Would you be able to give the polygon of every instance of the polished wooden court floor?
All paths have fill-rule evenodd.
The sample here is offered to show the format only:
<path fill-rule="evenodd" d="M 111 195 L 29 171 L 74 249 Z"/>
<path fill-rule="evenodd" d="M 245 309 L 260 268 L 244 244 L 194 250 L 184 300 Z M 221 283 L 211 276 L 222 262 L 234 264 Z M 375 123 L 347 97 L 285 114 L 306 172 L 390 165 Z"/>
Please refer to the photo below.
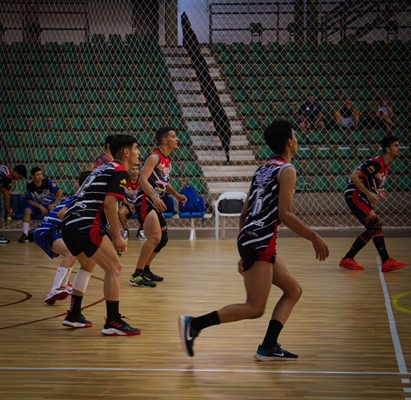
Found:
<path fill-rule="evenodd" d="M 353 238 L 327 238 L 332 255 L 323 263 L 316 262 L 311 244 L 303 239 L 280 237 L 278 243 L 279 253 L 288 264 L 303 288 L 303 295 L 280 336 L 282 347 L 300 355 L 297 361 L 262 363 L 254 361 L 253 356 L 265 333 L 271 311 L 281 292 L 273 288 L 265 315 L 259 319 L 217 326 L 204 330 L 195 342 L 195 357 L 189 358 L 181 349 L 177 325 L 178 314 L 199 315 L 233 302 L 242 302 L 245 297 L 242 278 L 236 271 L 238 258 L 235 241 L 231 239 L 217 242 L 212 239 L 172 239 L 153 264 L 152 270 L 166 279 L 154 289 L 130 287 L 128 281 L 135 265 L 142 242 L 131 238 L 127 252 L 121 258 L 123 264 L 120 309 L 132 325 L 140 328 L 143 334 L 133 337 L 105 337 L 99 333 L 104 324 L 105 306 L 102 291 L 102 271 L 97 268 L 90 282 L 84 301 L 84 315 L 93 322 L 93 328 L 72 330 L 60 325 L 69 306 L 69 298 L 50 307 L 43 301 L 51 286 L 58 261 L 49 259 L 34 243 L 20 244 L 15 241 L 0 248 L 0 399 L 233 399 L 366 399 L 403 400 L 411 397 L 411 267 L 383 275 L 377 267 L 375 249 L 371 242 L 358 256 L 357 261 L 366 267 L 366 271 L 347 271 L 338 267 L 339 260 L 352 243 Z M 395 238 L 386 238 L 388 250 L 394 258 L 411 263 L 411 241 L 409 237 Z"/>

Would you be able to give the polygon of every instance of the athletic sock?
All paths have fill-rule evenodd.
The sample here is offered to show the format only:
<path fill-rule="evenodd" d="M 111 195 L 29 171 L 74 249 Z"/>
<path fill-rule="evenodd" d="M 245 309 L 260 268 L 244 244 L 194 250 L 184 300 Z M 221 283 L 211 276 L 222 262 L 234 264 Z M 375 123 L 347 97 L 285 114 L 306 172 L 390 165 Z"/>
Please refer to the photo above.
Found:
<path fill-rule="evenodd" d="M 70 315 L 75 316 L 77 316 L 81 314 L 81 304 L 84 296 L 72 295 L 71 299 L 70 310 Z"/>
<path fill-rule="evenodd" d="M 208 327 L 220 324 L 220 320 L 217 311 L 214 311 L 210 313 L 199 317 L 193 318 L 192 322 L 191 320 L 191 325 L 192 329 L 199 331 Z"/>
<path fill-rule="evenodd" d="M 277 343 L 278 337 L 283 327 L 283 324 L 276 320 L 270 320 L 270 322 L 264 339 L 262 345 L 263 348 L 267 350 L 272 349 L 275 345 Z"/>
<path fill-rule="evenodd" d="M 23 231 L 24 235 L 26 235 L 27 237 L 28 234 L 30 223 L 24 222 L 23 223 Z"/>
<path fill-rule="evenodd" d="M 380 256 L 381 260 L 382 264 L 383 263 L 389 259 L 389 257 L 388 253 L 386 249 L 384 237 L 381 235 L 373 237 L 373 242 Z"/>
<path fill-rule="evenodd" d="M 64 287 L 68 285 L 70 276 L 72 271 L 74 267 L 69 267 L 71 268 L 66 269 L 66 276 L 65 274 L 64 278 L 61 283 L 61 287 Z"/>
<path fill-rule="evenodd" d="M 144 274 L 149 273 L 150 273 L 150 265 L 146 265 L 144 268 Z"/>
<path fill-rule="evenodd" d="M 106 301 L 107 319 L 107 321 L 112 321 L 116 319 L 119 315 L 119 301 Z"/>
<path fill-rule="evenodd" d="M 370 240 L 367 231 L 366 231 L 357 237 L 351 248 L 347 253 L 344 258 L 345 259 L 350 258 L 350 259 L 354 258 L 357 254 L 369 241 Z"/>
<path fill-rule="evenodd" d="M 134 273 L 132 275 L 134 278 L 138 276 L 144 275 L 143 274 L 143 270 L 141 269 L 136 269 Z"/>
<path fill-rule="evenodd" d="M 67 273 L 68 269 L 60 266 L 57 270 L 55 276 L 52 288 L 52 290 L 57 289 L 63 286 L 63 284 L 62 283 Z"/>

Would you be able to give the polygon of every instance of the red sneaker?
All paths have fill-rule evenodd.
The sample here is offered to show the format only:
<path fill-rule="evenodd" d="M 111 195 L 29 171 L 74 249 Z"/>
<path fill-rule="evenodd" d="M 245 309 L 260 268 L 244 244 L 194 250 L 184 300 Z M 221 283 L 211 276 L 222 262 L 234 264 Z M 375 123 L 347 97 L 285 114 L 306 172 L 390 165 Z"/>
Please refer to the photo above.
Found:
<path fill-rule="evenodd" d="M 356 263 L 354 259 L 346 258 L 345 259 L 343 258 L 340 263 L 339 265 L 342 269 L 343 268 L 354 270 L 363 270 L 366 269 L 362 266 Z"/>
<path fill-rule="evenodd" d="M 404 262 L 398 262 L 393 259 L 394 258 L 389 258 L 389 259 L 385 261 L 382 265 L 382 272 L 389 272 L 403 268 L 408 265 Z"/>

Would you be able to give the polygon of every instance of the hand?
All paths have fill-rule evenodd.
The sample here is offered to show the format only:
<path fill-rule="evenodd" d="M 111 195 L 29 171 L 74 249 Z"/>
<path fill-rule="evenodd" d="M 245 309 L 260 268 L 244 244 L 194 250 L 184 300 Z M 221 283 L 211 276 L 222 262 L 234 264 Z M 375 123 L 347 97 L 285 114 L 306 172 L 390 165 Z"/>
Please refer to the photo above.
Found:
<path fill-rule="evenodd" d="M 131 214 L 135 214 L 136 210 L 135 212 L 135 206 L 134 205 L 130 205 L 130 208 Z"/>
<path fill-rule="evenodd" d="M 186 204 L 187 200 L 186 196 L 185 196 L 181 194 L 177 194 L 179 195 L 175 198 L 184 205 Z"/>
<path fill-rule="evenodd" d="M 41 206 L 40 205 L 40 210 L 43 216 L 44 216 L 48 215 L 48 211 L 49 212 L 45 207 Z"/>
<path fill-rule="evenodd" d="M 48 206 L 48 210 L 49 212 L 53 211 L 53 210 L 56 206 L 53 204 L 49 204 Z"/>
<path fill-rule="evenodd" d="M 243 260 L 241 257 L 240 260 L 238 262 L 238 271 L 242 276 L 244 273 Z"/>
<path fill-rule="evenodd" d="M 315 234 L 315 236 L 312 242 L 316 255 L 316 259 L 320 261 L 324 261 L 329 255 L 329 251 L 327 243 L 317 234 Z"/>
<path fill-rule="evenodd" d="M 159 197 L 156 196 L 152 199 L 154 206 L 158 212 L 162 212 L 166 211 L 167 208 L 165 204 Z"/>
<path fill-rule="evenodd" d="M 366 195 L 368 200 L 370 203 L 371 204 L 377 204 L 379 201 L 379 195 L 375 193 L 369 192 Z"/>
<path fill-rule="evenodd" d="M 7 214 L 8 214 L 7 221 L 12 221 L 12 220 L 15 216 L 14 212 L 12 212 L 14 211 L 10 209 Z"/>
<path fill-rule="evenodd" d="M 121 236 L 120 234 L 118 237 L 114 238 L 114 237 L 112 238 L 114 247 L 116 251 L 116 252 L 120 253 L 128 251 L 127 250 L 127 244 Z"/>
<path fill-rule="evenodd" d="M 388 198 L 388 194 L 387 190 L 383 189 L 379 189 L 381 190 L 378 190 L 378 194 L 380 198 L 384 200 Z"/>

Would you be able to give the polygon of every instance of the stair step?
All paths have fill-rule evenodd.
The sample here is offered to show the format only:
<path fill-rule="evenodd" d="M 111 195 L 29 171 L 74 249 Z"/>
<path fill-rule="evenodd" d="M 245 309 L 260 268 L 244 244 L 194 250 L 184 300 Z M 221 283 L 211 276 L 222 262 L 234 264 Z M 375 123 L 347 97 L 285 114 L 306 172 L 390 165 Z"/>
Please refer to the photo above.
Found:
<path fill-rule="evenodd" d="M 251 180 L 248 182 L 207 182 L 207 185 L 209 194 L 217 194 L 219 195 L 225 192 L 230 192 L 237 191 L 241 192 L 248 193 L 250 186 Z"/>
<path fill-rule="evenodd" d="M 207 162 L 211 161 L 218 162 L 225 162 L 226 158 L 224 151 L 220 150 L 198 150 L 196 152 L 199 162 Z M 230 160 L 235 161 L 249 161 L 255 159 L 253 152 L 250 150 L 230 150 Z"/>
<path fill-rule="evenodd" d="M 258 166 L 254 165 L 246 166 L 238 166 L 234 165 L 230 166 L 224 166 L 218 165 L 220 166 L 202 166 L 202 170 L 206 178 L 231 178 L 234 176 L 241 178 L 251 178 L 255 172 Z"/>
<path fill-rule="evenodd" d="M 221 142 L 218 136 L 202 136 L 193 135 L 191 138 L 193 143 L 193 147 L 217 147 L 221 146 Z M 245 135 L 236 135 L 231 137 L 230 146 L 234 147 L 235 146 L 245 146 L 250 145 Z"/>

